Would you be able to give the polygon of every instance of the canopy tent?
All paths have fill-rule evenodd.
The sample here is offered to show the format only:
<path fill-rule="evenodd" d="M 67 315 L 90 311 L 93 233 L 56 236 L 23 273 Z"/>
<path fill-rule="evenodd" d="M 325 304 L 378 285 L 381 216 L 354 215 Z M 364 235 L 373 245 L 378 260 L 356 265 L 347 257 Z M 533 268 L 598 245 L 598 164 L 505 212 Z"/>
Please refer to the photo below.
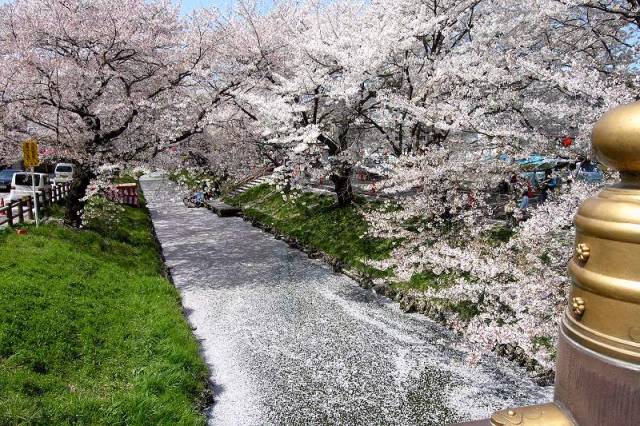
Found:
<path fill-rule="evenodd" d="M 516 163 L 523 169 L 532 171 L 535 170 L 544 170 L 551 169 L 569 164 L 574 162 L 568 159 L 544 157 L 537 154 L 535 154 L 525 159 L 517 160 Z"/>

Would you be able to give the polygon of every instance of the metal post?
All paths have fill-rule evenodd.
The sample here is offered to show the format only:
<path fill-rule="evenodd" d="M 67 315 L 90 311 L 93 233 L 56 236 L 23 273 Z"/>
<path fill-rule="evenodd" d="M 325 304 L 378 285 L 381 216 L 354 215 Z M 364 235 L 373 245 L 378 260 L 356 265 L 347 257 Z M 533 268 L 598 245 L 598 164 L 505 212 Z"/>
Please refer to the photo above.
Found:
<path fill-rule="evenodd" d="M 576 242 L 569 270 L 573 283 L 561 325 L 558 349 L 554 403 L 506 410 L 494 414 L 491 419 L 472 424 L 498 426 L 514 425 L 541 426 L 609 426 L 637 426 L 640 422 L 640 137 L 640 101 L 611 110 L 594 127 L 592 138 L 594 151 L 601 162 L 621 173 L 621 183 L 606 188 L 595 197 L 584 201 L 575 218 Z"/>
<path fill-rule="evenodd" d="M 640 102 L 616 108 L 604 116 L 594 128 L 592 139 L 594 150 L 601 162 L 620 171 L 622 183 L 605 189 L 596 197 L 585 201 L 576 216 L 576 246 L 574 256 L 569 265 L 569 272 L 573 279 L 573 286 L 569 298 L 569 305 L 563 317 L 558 352 L 555 398 L 564 403 L 580 425 L 637 425 L 640 421 L 640 315 L 640 154 Z"/>
<path fill-rule="evenodd" d="M 32 187 L 32 191 L 34 202 L 35 217 L 36 223 L 36 227 L 40 226 L 39 225 L 39 211 L 38 200 L 35 188 L 35 176 L 34 167 L 31 167 Z"/>

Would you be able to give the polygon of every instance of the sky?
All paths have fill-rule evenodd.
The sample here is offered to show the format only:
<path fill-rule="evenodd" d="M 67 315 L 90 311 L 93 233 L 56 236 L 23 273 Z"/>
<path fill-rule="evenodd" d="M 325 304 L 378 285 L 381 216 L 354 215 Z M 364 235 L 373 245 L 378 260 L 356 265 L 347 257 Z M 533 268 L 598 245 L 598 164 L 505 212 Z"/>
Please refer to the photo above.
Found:
<path fill-rule="evenodd" d="M 186 14 L 193 10 L 204 6 L 209 7 L 213 6 L 223 11 L 228 10 L 235 2 L 235 0 L 182 0 L 182 12 Z M 268 8 L 271 3 L 272 5 L 272 0 L 263 0 L 258 3 L 263 3 L 263 7 Z M 177 2 L 180 0 L 173 0 Z"/>
<path fill-rule="evenodd" d="M 183 13 L 188 13 L 193 10 L 205 6 L 213 6 L 222 10 L 228 9 L 234 2 L 234 0 L 182 0 L 182 9 Z"/>
<path fill-rule="evenodd" d="M 227 11 L 235 2 L 237 0 L 182 0 L 182 13 L 187 14 L 193 10 L 205 6 L 209 7 L 213 6 L 223 11 Z M 267 9 L 272 4 L 272 0 L 260 0 L 260 3 L 264 4 L 263 8 Z M 0 0 L 0 4 L 6 3 L 10 0 Z M 177 3 L 181 0 L 172 0 Z"/>

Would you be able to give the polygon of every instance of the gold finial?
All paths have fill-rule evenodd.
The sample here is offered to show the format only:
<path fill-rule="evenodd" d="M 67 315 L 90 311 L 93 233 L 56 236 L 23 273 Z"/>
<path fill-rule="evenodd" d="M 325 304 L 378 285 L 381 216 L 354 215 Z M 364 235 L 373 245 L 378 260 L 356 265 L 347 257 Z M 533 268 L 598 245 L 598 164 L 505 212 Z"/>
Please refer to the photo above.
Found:
<path fill-rule="evenodd" d="M 608 112 L 598 121 L 593 130 L 592 137 L 593 149 L 599 161 L 610 167 L 614 168 L 623 173 L 630 173 L 635 174 L 640 173 L 640 101 L 631 104 L 620 106 Z"/>
<path fill-rule="evenodd" d="M 496 426 L 575 426 L 575 424 L 563 409 L 559 405 L 552 403 L 533 406 L 521 407 L 514 409 L 502 410 L 494 413 L 490 420 L 490 426 Z"/>
<path fill-rule="evenodd" d="M 568 308 L 563 319 L 563 330 L 569 338 L 599 353 L 625 361 L 640 362 L 640 346 L 629 329 L 640 324 L 640 225 L 640 102 L 619 107 L 604 115 L 594 128 L 592 138 L 594 151 L 600 161 L 620 171 L 623 183 L 603 189 L 598 195 L 583 202 L 575 218 L 576 230 L 576 254 L 568 265 L 573 281 Z M 589 316 L 584 315 L 587 304 Z"/>

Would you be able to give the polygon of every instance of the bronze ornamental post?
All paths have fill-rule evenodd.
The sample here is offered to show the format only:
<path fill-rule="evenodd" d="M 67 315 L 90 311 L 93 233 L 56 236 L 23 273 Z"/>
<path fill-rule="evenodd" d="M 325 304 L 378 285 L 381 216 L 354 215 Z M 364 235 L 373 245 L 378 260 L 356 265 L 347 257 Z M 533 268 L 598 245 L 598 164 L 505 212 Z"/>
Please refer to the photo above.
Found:
<path fill-rule="evenodd" d="M 603 116 L 594 127 L 592 138 L 594 153 L 603 164 L 620 171 L 621 183 L 603 189 L 596 197 L 586 200 L 581 206 L 575 218 L 576 240 L 573 256 L 569 264 L 572 285 L 567 306 L 561 322 L 556 369 L 554 402 L 537 406 L 506 409 L 496 413 L 489 419 L 464 424 L 471 426 L 543 426 L 640 426 L 640 102 L 616 108 Z"/>

